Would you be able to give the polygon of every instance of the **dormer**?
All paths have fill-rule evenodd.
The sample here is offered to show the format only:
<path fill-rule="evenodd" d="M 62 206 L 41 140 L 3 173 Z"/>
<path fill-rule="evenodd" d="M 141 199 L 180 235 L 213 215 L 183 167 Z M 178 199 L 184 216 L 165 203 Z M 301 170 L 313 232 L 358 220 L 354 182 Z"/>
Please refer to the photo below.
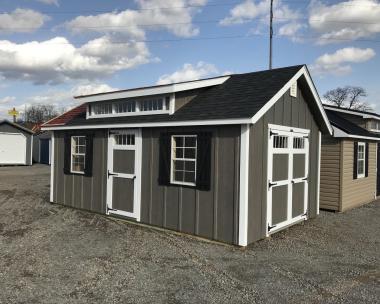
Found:
<path fill-rule="evenodd" d="M 214 78 L 186 82 L 133 89 L 81 96 L 74 97 L 87 104 L 87 108 L 86 119 L 116 117 L 131 116 L 154 115 L 172 115 L 183 106 L 189 102 L 194 98 L 202 91 L 213 86 L 223 84 L 231 76 L 223 76 Z"/>
<path fill-rule="evenodd" d="M 364 129 L 366 129 L 371 132 L 380 133 L 380 115 L 371 112 L 365 111 L 356 110 L 341 108 L 335 106 L 325 105 L 325 109 L 334 112 L 339 113 L 340 116 L 349 121 Z"/>

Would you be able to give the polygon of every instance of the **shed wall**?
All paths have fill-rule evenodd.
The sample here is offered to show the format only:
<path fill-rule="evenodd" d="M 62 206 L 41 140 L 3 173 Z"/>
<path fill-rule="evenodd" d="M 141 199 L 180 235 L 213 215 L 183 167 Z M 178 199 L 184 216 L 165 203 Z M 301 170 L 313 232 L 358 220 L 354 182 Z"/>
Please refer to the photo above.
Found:
<path fill-rule="evenodd" d="M 5 123 L 0 125 L 0 132 L 9 133 L 20 133 L 24 135 L 27 139 L 26 156 L 26 165 L 32 165 L 32 157 L 31 159 L 32 149 L 33 135 L 20 129 L 16 128 L 11 125 Z"/>
<path fill-rule="evenodd" d="M 340 210 L 341 198 L 341 161 L 341 140 L 338 140 L 329 136 L 323 136 L 322 140 L 321 159 L 320 201 L 320 208 L 323 209 L 333 210 L 337 211 Z"/>
<path fill-rule="evenodd" d="M 141 216 L 141 221 L 148 224 L 179 231 L 229 243 L 237 243 L 238 237 L 238 213 L 239 191 L 240 126 L 220 126 L 216 127 L 166 128 L 143 129 L 142 181 Z M 162 186 L 158 185 L 159 163 L 159 138 L 161 133 L 166 132 L 188 132 L 207 131 L 212 132 L 211 187 L 210 191 L 201 191 L 194 188 L 174 185 Z"/>
<path fill-rule="evenodd" d="M 64 131 L 54 131 L 54 183 L 53 194 L 54 202 L 60 204 L 76 208 L 84 209 L 99 213 L 106 213 L 106 202 L 107 164 L 107 130 L 97 130 L 94 134 L 93 147 L 94 151 L 93 156 L 93 176 L 89 177 L 74 174 L 64 175 Z"/>
<path fill-rule="evenodd" d="M 310 151 L 309 158 L 309 170 L 308 217 L 311 218 L 315 217 L 317 213 L 318 181 L 318 164 L 319 128 L 307 103 L 300 87 L 298 87 L 298 93 L 296 98 L 290 96 L 290 91 L 287 91 L 263 117 L 255 124 L 251 127 L 250 134 L 250 152 L 249 175 L 248 238 L 248 243 L 264 238 L 266 236 L 267 222 L 267 171 L 268 141 L 268 124 L 274 124 L 299 128 L 310 129 L 309 147 Z"/>
<path fill-rule="evenodd" d="M 354 141 L 350 140 L 344 140 L 342 143 L 343 162 L 342 171 L 342 206 L 340 211 L 344 211 L 367 203 L 375 199 L 376 189 L 376 143 L 370 142 L 369 144 L 368 177 L 353 179 L 354 144 Z"/>

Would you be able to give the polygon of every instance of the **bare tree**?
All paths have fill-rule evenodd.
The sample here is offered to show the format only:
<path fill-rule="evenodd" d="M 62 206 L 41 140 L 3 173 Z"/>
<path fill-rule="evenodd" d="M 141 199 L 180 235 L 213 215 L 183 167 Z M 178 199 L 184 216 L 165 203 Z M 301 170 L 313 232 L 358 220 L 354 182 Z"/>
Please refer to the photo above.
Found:
<path fill-rule="evenodd" d="M 47 121 L 55 117 L 64 112 L 64 110 L 62 109 L 58 109 L 55 105 L 43 104 L 33 104 L 25 109 L 24 117 L 24 121 L 26 122 L 33 123 L 42 123 Z"/>
<path fill-rule="evenodd" d="M 330 103 L 340 108 L 346 108 L 356 110 L 369 111 L 373 109 L 365 102 L 361 101 L 361 98 L 368 96 L 364 88 L 356 86 L 347 86 L 343 88 L 339 87 L 335 89 L 329 91 L 325 93 L 323 97 Z"/>

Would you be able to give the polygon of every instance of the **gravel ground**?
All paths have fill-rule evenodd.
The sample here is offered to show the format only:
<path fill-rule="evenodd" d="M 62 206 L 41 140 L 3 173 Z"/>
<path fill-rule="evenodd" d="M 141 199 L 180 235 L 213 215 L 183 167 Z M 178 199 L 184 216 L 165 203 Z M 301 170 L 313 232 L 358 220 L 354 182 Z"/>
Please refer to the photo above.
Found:
<path fill-rule="evenodd" d="M 138 226 L 103 216 L 50 204 L 48 200 L 49 192 L 49 168 L 41 165 L 30 167 L 0 167 L 0 303 L 199 303 L 380 303 L 380 203 L 376 202 L 342 214 L 324 212 L 316 219 L 281 232 L 270 238 L 256 243 L 245 249 L 202 241 L 194 238 Z"/>

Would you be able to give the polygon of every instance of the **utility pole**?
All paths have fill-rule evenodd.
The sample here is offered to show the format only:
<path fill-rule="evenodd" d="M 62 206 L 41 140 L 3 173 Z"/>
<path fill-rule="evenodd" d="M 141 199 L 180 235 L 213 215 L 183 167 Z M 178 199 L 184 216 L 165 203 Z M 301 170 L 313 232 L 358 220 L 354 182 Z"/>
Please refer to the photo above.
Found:
<path fill-rule="evenodd" d="M 269 54 L 269 68 L 271 71 L 272 67 L 272 61 L 273 45 L 272 47 L 273 41 L 273 0 L 271 0 L 270 5 L 270 37 Z"/>

